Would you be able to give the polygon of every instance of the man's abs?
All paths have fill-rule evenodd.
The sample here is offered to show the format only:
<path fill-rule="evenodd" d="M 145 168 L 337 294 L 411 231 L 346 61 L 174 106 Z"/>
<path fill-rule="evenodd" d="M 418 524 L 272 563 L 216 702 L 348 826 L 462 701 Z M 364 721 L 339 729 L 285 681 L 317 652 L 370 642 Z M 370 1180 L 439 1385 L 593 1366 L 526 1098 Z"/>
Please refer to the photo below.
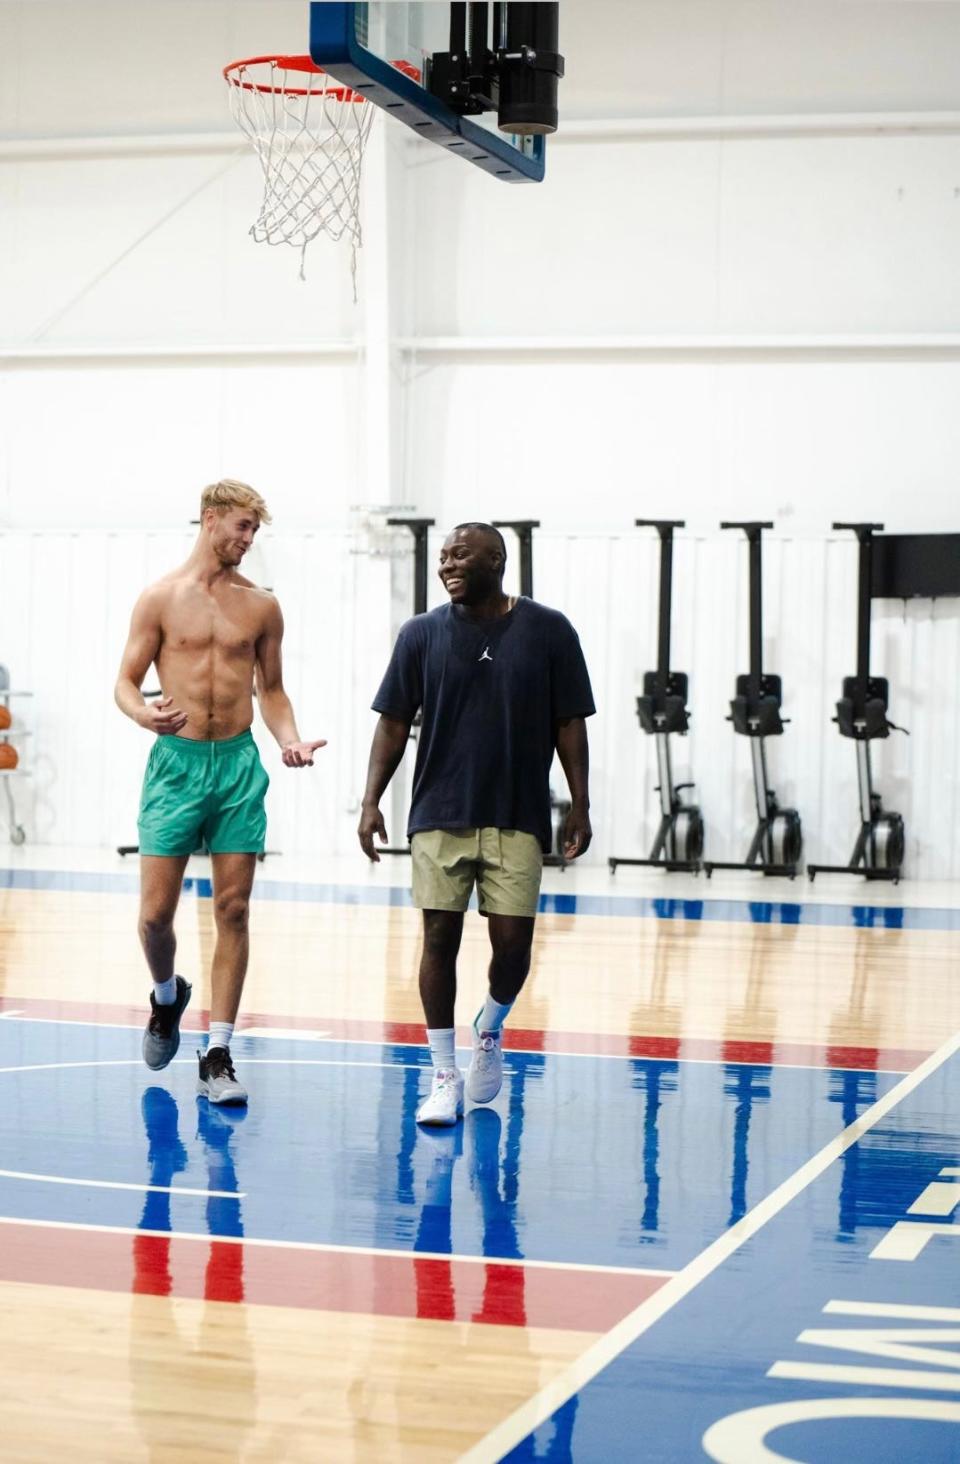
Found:
<path fill-rule="evenodd" d="M 218 740 L 235 736 L 250 726 L 253 718 L 253 690 L 257 641 L 262 625 L 263 606 L 254 593 L 239 589 L 217 597 L 174 592 L 163 618 L 161 648 L 155 660 L 163 694 L 189 718 L 180 736 L 197 740 Z"/>

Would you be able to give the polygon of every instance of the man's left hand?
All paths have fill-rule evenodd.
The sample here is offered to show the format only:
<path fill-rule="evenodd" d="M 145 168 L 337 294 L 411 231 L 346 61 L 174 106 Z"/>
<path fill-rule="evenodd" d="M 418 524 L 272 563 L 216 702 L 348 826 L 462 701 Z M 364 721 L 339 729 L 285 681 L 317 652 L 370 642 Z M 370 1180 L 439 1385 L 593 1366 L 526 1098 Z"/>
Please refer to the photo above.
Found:
<path fill-rule="evenodd" d="M 325 738 L 314 741 L 298 741 L 284 744 L 282 748 L 282 760 L 284 765 L 288 767 L 297 767 L 312 766 L 314 760 L 313 755 L 315 751 L 327 745 Z"/>
<path fill-rule="evenodd" d="M 592 839 L 592 829 L 587 809 L 579 810 L 573 807 L 565 819 L 563 831 L 563 856 L 565 860 L 573 860 L 587 851 Z"/>

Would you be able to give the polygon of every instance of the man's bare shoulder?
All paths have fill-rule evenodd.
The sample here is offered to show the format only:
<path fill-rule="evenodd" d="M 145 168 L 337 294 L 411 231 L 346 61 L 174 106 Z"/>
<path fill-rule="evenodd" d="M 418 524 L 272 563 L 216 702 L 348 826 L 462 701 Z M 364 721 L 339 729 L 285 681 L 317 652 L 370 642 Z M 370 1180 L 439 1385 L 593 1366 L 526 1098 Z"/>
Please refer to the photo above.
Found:
<path fill-rule="evenodd" d="M 256 608 L 257 613 L 267 622 L 271 621 L 277 617 L 280 613 L 279 601 L 273 591 L 258 585 L 239 574 L 235 573 L 231 579 L 231 587 L 243 591 L 248 604 Z"/>
<path fill-rule="evenodd" d="M 277 603 L 276 597 L 272 591 L 256 584 L 238 573 L 234 572 L 230 582 L 237 587 L 253 592 L 254 596 L 266 603 Z"/>
<path fill-rule="evenodd" d="M 171 572 L 146 587 L 140 594 L 136 603 L 136 610 L 142 614 L 151 615 L 159 615 L 169 604 L 172 597 L 176 593 L 177 577 L 176 572 Z"/>

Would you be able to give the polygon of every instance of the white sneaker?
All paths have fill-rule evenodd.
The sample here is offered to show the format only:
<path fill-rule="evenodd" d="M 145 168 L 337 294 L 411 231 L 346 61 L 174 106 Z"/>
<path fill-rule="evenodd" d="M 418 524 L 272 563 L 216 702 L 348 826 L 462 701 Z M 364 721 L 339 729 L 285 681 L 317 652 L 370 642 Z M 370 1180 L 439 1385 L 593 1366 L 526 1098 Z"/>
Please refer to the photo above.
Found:
<path fill-rule="evenodd" d="M 503 1080 L 503 1063 L 501 1047 L 502 1032 L 478 1031 L 474 1026 L 474 1047 L 466 1078 L 466 1095 L 474 1103 L 488 1103 L 499 1093 Z"/>
<path fill-rule="evenodd" d="M 464 1081 L 458 1069 L 436 1069 L 433 1073 L 431 1092 L 416 1111 L 416 1121 L 425 1125 L 454 1126 L 463 1112 Z"/>

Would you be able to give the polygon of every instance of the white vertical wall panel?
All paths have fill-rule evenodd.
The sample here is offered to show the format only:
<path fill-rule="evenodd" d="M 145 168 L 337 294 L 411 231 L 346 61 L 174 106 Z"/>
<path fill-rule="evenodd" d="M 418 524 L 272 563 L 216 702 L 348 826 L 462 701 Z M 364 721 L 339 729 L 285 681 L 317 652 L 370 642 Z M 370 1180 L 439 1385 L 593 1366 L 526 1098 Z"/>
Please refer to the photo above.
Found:
<path fill-rule="evenodd" d="M 549 186 L 536 190 L 486 190 L 450 157 L 424 161 L 410 176 L 410 205 L 417 219 L 417 332 L 422 335 L 478 337 L 674 335 L 956 331 L 960 325 L 960 286 L 954 264 L 960 245 L 960 216 L 954 192 L 960 153 L 957 136 L 837 136 L 733 140 L 569 139 L 549 150 Z"/>
<path fill-rule="evenodd" d="M 259 487 L 279 525 L 333 523 L 343 528 L 356 492 L 356 367 L 329 361 L 320 364 L 240 363 L 79 368 L 50 367 L 0 373 L 0 406 L 7 473 L 0 483 L 0 523 L 33 528 L 68 526 L 147 529 L 180 525 L 197 516 L 201 488 L 221 476 L 238 477 Z"/>
<path fill-rule="evenodd" d="M 441 359 L 426 365 L 410 380 L 404 496 L 446 523 L 478 517 L 542 517 L 545 526 L 588 532 L 595 527 L 616 529 L 639 517 L 687 518 L 695 527 L 710 530 L 721 518 L 775 519 L 781 531 L 821 537 L 834 519 L 884 520 L 891 531 L 944 531 L 957 529 L 957 463 L 960 459 L 960 360 L 896 361 L 683 361 L 556 359 L 522 365 L 494 357 L 486 361 Z"/>
<path fill-rule="evenodd" d="M 193 153 L 154 151 L 131 156 L 111 156 L 106 150 L 87 156 L 58 156 L 53 143 L 48 158 L 3 161 L 0 171 L 0 203 L 10 224 L 0 234 L 0 342 L 6 346 L 82 347 L 107 343 L 129 347 L 274 342 L 302 345 L 351 339 L 360 318 L 352 298 L 349 249 L 320 238 L 305 253 L 305 280 L 300 280 L 300 249 L 254 243 L 249 234 L 263 194 L 263 176 L 253 152 L 238 131 L 235 150 L 218 147 Z"/>

